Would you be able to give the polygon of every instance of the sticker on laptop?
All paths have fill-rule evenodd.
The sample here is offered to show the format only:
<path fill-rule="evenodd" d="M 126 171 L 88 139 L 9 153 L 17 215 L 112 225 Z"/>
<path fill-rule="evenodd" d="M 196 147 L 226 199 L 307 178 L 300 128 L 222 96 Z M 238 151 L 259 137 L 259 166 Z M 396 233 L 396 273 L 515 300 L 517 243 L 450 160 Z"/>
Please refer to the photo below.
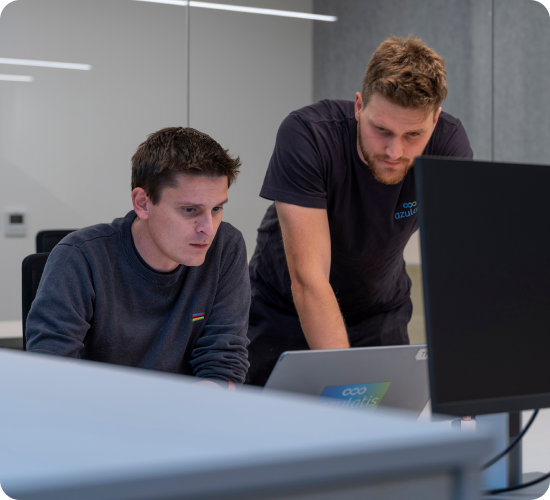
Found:
<path fill-rule="evenodd" d="M 428 358 L 428 350 L 424 348 L 425 349 L 420 349 L 417 353 L 415 357 L 416 360 L 427 360 Z"/>
<path fill-rule="evenodd" d="M 353 385 L 329 386 L 324 389 L 321 395 L 319 402 L 322 406 L 337 408 L 351 408 L 364 409 L 373 411 L 378 407 L 383 397 L 390 386 L 391 382 L 384 382 L 380 383 L 361 384 Z"/>

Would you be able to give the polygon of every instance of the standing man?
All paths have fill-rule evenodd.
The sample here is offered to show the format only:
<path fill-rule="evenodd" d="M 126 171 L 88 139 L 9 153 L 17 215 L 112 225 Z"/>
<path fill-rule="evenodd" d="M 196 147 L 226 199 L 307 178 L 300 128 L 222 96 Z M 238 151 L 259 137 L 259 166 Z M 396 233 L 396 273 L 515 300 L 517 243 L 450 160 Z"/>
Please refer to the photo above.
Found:
<path fill-rule="evenodd" d="M 411 281 L 406 273 L 403 251 L 410 237 L 418 227 L 413 161 L 419 155 L 472 158 L 473 154 L 465 131 L 459 120 L 441 110 L 440 106 L 447 94 L 445 61 L 418 39 L 392 37 L 381 44 L 368 63 L 361 93 L 356 93 L 355 102 L 326 100 L 293 112 L 282 122 L 260 196 L 276 201 L 268 210 L 259 229 L 256 249 L 250 264 L 252 299 L 248 336 L 250 340 L 248 383 L 261 386 L 265 384 L 280 354 L 286 350 L 347 348 L 352 347 L 409 344 L 407 325 L 412 314 L 410 295 Z"/>
<path fill-rule="evenodd" d="M 70 234 L 56 246 L 49 257 L 37 294 L 27 319 L 27 350 L 39 353 L 91 360 L 201 377 L 204 383 L 231 389 L 243 382 L 248 366 L 246 337 L 250 299 L 250 289 L 245 245 L 241 232 L 222 220 L 223 207 L 228 200 L 228 189 L 239 172 L 240 160 L 232 158 L 212 137 L 191 128 L 167 128 L 152 134 L 138 148 L 132 159 L 132 211 L 110 223 L 91 226 Z"/>

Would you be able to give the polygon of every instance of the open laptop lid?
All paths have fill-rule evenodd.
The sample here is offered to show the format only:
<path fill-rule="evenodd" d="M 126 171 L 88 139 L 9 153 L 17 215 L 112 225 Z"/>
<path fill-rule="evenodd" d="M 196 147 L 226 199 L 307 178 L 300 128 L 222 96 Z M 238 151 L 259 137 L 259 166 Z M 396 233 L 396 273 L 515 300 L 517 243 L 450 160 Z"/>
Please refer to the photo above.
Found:
<path fill-rule="evenodd" d="M 374 409 L 378 406 L 389 407 L 407 410 L 420 414 L 429 400 L 429 389 L 426 345 L 409 345 L 403 346 L 368 347 L 347 349 L 285 352 L 280 357 L 264 389 L 307 394 L 327 398 L 326 405 L 340 407 Z"/>

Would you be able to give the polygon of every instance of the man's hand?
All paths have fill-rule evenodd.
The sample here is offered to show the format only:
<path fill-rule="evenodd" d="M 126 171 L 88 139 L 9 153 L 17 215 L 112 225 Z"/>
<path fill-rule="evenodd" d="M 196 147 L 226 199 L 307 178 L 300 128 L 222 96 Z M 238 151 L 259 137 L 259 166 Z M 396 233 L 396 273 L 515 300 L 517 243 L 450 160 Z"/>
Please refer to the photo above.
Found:
<path fill-rule="evenodd" d="M 331 244 L 327 210 L 301 207 L 280 202 L 275 202 L 282 233 L 284 246 L 292 284 L 292 292 L 294 301 L 306 339 L 311 349 L 325 349 L 348 348 L 349 343 L 345 326 L 337 301 L 329 281 L 331 258 Z"/>

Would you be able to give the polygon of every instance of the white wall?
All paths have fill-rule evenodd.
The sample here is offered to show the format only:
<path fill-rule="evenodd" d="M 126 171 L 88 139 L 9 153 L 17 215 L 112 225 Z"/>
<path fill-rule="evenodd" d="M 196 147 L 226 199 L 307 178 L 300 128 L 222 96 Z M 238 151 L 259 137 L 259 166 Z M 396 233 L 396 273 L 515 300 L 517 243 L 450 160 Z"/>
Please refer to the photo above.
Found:
<path fill-rule="evenodd" d="M 186 8 L 127 0 L 19 0 L 6 8 L 0 19 L 0 57 L 86 63 L 93 65 L 90 72 L 0 65 L 0 73 L 34 76 L 34 83 L 0 82 L 0 210 L 25 209 L 28 215 L 28 230 L 26 238 L 5 237 L 0 226 L 0 322 L 21 318 L 21 260 L 35 250 L 34 236 L 41 229 L 74 228 L 111 220 L 130 211 L 130 157 L 147 134 L 164 127 L 186 125 Z M 312 21 L 195 9 L 191 8 L 191 126 L 208 133 L 243 160 L 242 174 L 231 191 L 225 217 L 245 234 L 249 254 L 254 248 L 255 232 L 267 203 L 257 197 L 270 156 L 278 125 L 289 111 L 312 102 Z M 238 4 L 311 12 L 311 0 L 257 0 Z"/>

